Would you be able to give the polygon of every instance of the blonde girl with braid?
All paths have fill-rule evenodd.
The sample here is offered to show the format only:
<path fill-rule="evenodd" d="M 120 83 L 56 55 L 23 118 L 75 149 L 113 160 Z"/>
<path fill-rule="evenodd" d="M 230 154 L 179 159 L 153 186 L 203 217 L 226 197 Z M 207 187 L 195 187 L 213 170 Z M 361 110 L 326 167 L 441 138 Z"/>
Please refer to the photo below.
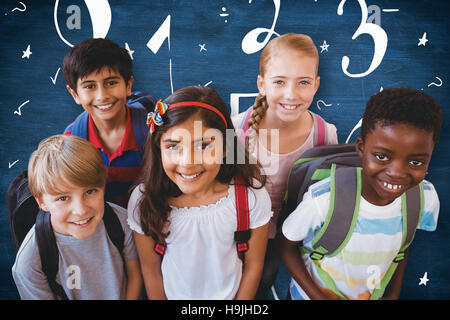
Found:
<path fill-rule="evenodd" d="M 273 39 L 267 44 L 260 57 L 257 85 L 259 93 L 253 106 L 246 111 L 237 115 L 232 119 L 240 140 L 254 157 L 260 162 L 267 177 L 266 188 L 271 198 L 273 215 L 269 225 L 269 241 L 266 252 L 264 268 L 256 299 L 265 299 L 270 288 L 275 280 L 280 262 L 274 243 L 277 227 L 277 218 L 281 208 L 290 169 L 295 161 L 307 150 L 315 146 L 338 143 L 336 126 L 326 122 L 319 116 L 308 110 L 319 87 L 320 81 L 318 74 L 319 57 L 317 49 L 310 37 L 302 34 L 289 33 Z"/>

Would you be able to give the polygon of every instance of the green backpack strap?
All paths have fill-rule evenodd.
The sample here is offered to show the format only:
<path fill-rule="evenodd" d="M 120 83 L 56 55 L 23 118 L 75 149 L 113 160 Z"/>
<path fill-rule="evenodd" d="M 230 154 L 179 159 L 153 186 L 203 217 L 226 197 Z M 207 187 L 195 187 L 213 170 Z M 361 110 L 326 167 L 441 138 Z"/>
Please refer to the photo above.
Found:
<path fill-rule="evenodd" d="M 352 167 L 346 168 L 341 168 L 336 171 L 336 165 L 333 163 L 330 171 L 330 204 L 327 216 L 323 226 L 314 239 L 312 243 L 313 250 L 310 254 L 311 260 L 321 260 L 325 255 L 331 257 L 337 255 L 348 242 L 352 234 L 358 216 L 361 193 L 361 168 L 356 168 Z"/>
<path fill-rule="evenodd" d="M 317 273 L 326 286 L 335 293 L 343 300 L 347 299 L 337 288 L 333 279 L 321 267 L 321 261 L 325 256 L 330 257 L 337 255 L 345 246 L 349 240 L 355 226 L 358 214 L 361 194 L 361 168 L 357 167 L 340 168 L 336 172 L 336 164 L 333 163 L 330 170 L 330 204 L 328 213 L 324 224 L 313 240 L 312 245 L 313 250 L 311 251 L 304 247 L 301 248 L 302 252 L 309 255 L 316 268 Z"/>
<path fill-rule="evenodd" d="M 372 293 L 370 300 L 376 300 L 381 297 L 395 272 L 398 265 L 405 257 L 405 253 L 414 238 L 424 207 L 424 198 L 423 185 L 422 183 L 408 190 L 401 195 L 402 205 L 402 243 L 400 249 L 384 276 L 380 283 Z"/>

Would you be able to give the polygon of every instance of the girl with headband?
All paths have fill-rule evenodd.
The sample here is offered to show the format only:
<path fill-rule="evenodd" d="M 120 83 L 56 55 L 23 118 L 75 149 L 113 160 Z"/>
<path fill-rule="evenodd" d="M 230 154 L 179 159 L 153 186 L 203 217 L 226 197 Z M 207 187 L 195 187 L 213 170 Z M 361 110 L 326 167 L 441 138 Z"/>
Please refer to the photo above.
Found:
<path fill-rule="evenodd" d="M 134 232 L 148 299 L 254 299 L 262 270 L 267 240 L 268 224 L 272 214 L 269 195 L 263 186 L 265 181 L 257 164 L 249 164 L 248 155 L 237 142 L 232 122 L 226 105 L 214 90 L 207 87 L 196 86 L 181 89 L 173 93 L 164 102 L 158 101 L 154 112 L 149 113 L 147 123 L 150 130 L 144 158 L 144 176 L 142 182 L 133 190 L 128 206 L 128 223 Z M 239 155 L 244 155 L 244 161 L 239 161 Z"/>

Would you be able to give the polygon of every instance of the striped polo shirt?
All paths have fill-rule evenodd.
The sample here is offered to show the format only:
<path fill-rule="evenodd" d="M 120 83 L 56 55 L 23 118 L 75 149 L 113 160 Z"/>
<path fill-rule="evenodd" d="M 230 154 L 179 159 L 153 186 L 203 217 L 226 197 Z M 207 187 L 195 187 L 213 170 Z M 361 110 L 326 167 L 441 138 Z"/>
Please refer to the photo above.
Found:
<path fill-rule="evenodd" d="M 362 197 L 354 230 L 347 244 L 336 256 L 323 258 L 320 263 L 320 268 L 330 275 L 339 291 L 350 299 L 368 299 L 385 274 L 400 248 L 402 240 L 402 229 L 401 196 L 386 206 L 377 206 L 370 203 Z M 303 200 L 284 222 L 282 229 L 283 235 L 290 241 L 303 241 L 303 245 L 312 250 L 312 241 L 323 225 L 327 215 L 330 202 L 330 179 L 327 178 L 312 185 L 305 194 Z M 417 229 L 432 231 L 436 229 L 440 205 L 437 193 L 433 185 L 424 179 L 424 208 Z M 317 272 L 316 267 L 312 262 L 309 255 L 303 254 L 303 259 L 308 270 L 314 281 L 326 294 L 333 295 L 326 287 Z M 293 299 L 309 299 L 299 283 L 291 279 L 290 292 Z"/>
<path fill-rule="evenodd" d="M 127 104 L 127 122 L 123 139 L 119 147 L 111 154 L 106 151 L 100 139 L 94 122 L 90 114 L 88 115 L 87 132 L 87 140 L 93 144 L 100 152 L 107 169 L 107 179 L 105 199 L 126 208 L 130 193 L 129 191 L 141 174 L 143 164 L 142 161 L 143 152 L 139 150 L 134 130 L 146 130 L 146 126 L 133 127 L 132 119 L 130 113 L 130 108 Z M 65 129 L 64 134 L 71 136 L 74 124 L 76 120 Z M 140 133 L 146 136 L 146 132 Z"/>

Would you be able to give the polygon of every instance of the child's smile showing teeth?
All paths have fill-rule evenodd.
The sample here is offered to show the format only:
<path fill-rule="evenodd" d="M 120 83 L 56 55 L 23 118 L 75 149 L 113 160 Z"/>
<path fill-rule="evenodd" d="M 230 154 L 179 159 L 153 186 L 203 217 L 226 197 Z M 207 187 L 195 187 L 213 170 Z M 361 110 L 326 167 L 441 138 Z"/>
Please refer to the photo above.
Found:
<path fill-rule="evenodd" d="M 292 105 L 280 103 L 280 105 L 281 105 L 283 109 L 290 110 L 294 110 L 300 105 L 296 104 Z"/>
<path fill-rule="evenodd" d="M 109 103 L 111 104 L 100 105 L 96 105 L 96 108 L 100 109 L 101 111 L 105 111 L 110 109 L 115 104 L 113 103 Z"/>
<path fill-rule="evenodd" d="M 180 178 L 182 178 L 187 181 L 192 181 L 199 177 L 203 172 L 201 172 L 193 174 L 183 174 L 178 172 L 176 173 L 182 177 Z"/>
<path fill-rule="evenodd" d="M 70 222 L 76 225 L 81 226 L 85 225 L 91 221 L 93 217 L 92 217 L 82 220 Z"/>
<path fill-rule="evenodd" d="M 404 185 L 390 184 L 386 182 L 383 182 L 383 185 L 384 187 L 390 189 L 388 190 L 398 191 L 396 190 L 401 191 L 399 190 L 403 189 Z"/>

